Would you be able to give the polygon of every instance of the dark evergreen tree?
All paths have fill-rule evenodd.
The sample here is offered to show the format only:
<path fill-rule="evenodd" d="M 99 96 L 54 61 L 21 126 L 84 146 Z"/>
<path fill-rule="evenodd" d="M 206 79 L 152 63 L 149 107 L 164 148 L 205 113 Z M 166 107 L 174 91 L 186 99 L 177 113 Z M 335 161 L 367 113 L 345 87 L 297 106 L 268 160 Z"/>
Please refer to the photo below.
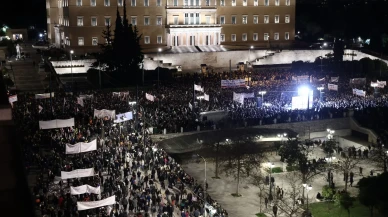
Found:
<path fill-rule="evenodd" d="M 342 40 L 340 39 L 336 39 L 334 43 L 333 51 L 334 55 L 334 61 L 337 62 L 341 62 L 343 61 L 344 49 L 344 44 Z"/>
<path fill-rule="evenodd" d="M 96 55 L 96 57 L 97 61 L 91 66 L 94 68 L 100 68 L 100 66 L 103 71 L 107 71 L 110 72 L 115 70 L 115 64 L 113 56 L 112 40 L 113 37 L 111 29 L 111 25 L 107 25 L 105 30 L 103 30 L 102 35 L 103 39 L 104 37 L 104 41 L 103 43 L 99 43 L 99 46 L 101 50 L 101 52 Z"/>

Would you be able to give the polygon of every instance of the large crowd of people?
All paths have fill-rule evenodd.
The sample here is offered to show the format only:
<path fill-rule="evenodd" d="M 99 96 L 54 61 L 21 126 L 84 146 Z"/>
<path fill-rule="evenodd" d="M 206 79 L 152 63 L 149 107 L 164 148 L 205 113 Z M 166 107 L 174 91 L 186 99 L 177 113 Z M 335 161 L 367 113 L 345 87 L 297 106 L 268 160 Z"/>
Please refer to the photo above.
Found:
<path fill-rule="evenodd" d="M 227 122 L 235 127 L 244 123 L 250 125 L 290 122 L 328 118 L 343 117 L 345 111 L 350 108 L 361 110 L 371 107 L 388 107 L 385 90 L 381 89 L 379 95 L 373 95 L 374 90 L 364 84 L 357 87 L 368 91 L 366 98 L 352 95 L 352 88 L 347 77 L 341 75 L 337 83 L 339 91 L 328 91 L 327 86 L 331 78 L 318 73 L 308 73 L 311 77 L 306 83 L 313 89 L 326 85 L 322 98 L 317 90 L 314 96 L 313 107 L 303 110 L 290 110 L 292 97 L 299 86 L 304 84 L 299 81 L 295 81 L 292 77 L 307 73 L 295 73 L 285 69 L 269 69 L 252 72 L 227 72 L 200 74 L 184 74 L 153 89 L 142 90 L 138 93 L 124 90 L 127 94 L 114 94 L 109 91 L 91 91 L 68 93 L 58 90 L 52 98 L 38 99 L 32 94 L 18 94 L 18 102 L 13 103 L 13 115 L 21 134 L 24 153 L 27 168 L 36 167 L 40 170 L 33 192 L 38 206 L 43 214 L 49 216 L 138 216 L 192 216 L 196 217 L 203 216 L 207 208 L 207 216 L 227 216 L 227 212 L 207 194 L 203 180 L 196 180 L 184 171 L 181 166 L 151 139 L 149 127 L 157 128 L 152 133 L 160 133 L 164 128 L 167 133 L 179 132 L 182 126 L 185 131 L 196 130 L 198 126 L 224 126 Z M 116 195 L 116 202 L 113 206 L 83 211 L 77 211 L 77 201 L 96 201 L 112 196 Z M 94 117 L 94 109 L 115 110 L 116 114 L 132 111 L 135 119 L 115 124 L 113 119 L 108 117 Z M 45 130 L 39 129 L 39 120 L 75 118 L 75 126 L 71 127 Z M 66 144 L 75 144 L 81 142 L 89 142 L 97 139 L 97 150 L 73 155 L 65 155 Z M 69 171 L 94 167 L 95 175 L 91 177 L 61 180 L 61 171 Z M 199 120 L 199 113 L 208 111 L 228 111 L 227 118 L 219 122 L 205 121 Z M 101 186 L 102 194 L 92 194 L 70 195 L 70 188 L 86 184 L 96 187 Z M 249 79 L 246 87 L 231 89 L 221 89 L 221 79 Z M 257 98 L 245 99 L 243 104 L 233 101 L 233 92 L 242 93 L 254 93 L 256 97 L 261 97 L 257 91 L 266 91 L 260 106 Z M 209 101 L 193 99 L 193 83 L 203 86 L 205 93 L 209 95 Z M 145 98 L 145 93 L 155 96 L 156 100 L 150 101 Z M 80 95 L 88 95 L 81 104 L 77 99 Z"/>

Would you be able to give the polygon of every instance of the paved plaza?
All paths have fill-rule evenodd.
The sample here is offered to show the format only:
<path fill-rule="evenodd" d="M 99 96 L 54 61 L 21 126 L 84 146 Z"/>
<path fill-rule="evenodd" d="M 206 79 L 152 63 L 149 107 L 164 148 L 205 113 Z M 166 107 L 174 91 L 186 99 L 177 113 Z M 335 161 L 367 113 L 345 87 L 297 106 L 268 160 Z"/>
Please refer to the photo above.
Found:
<path fill-rule="evenodd" d="M 259 213 L 259 208 L 260 200 L 258 196 L 259 191 L 258 187 L 252 185 L 250 179 L 241 179 L 239 190 L 243 197 L 234 197 L 230 194 L 236 193 L 236 186 L 237 184 L 235 179 L 222 173 L 220 175 L 221 179 L 213 179 L 215 172 L 214 163 L 208 159 L 207 170 L 207 178 L 209 186 L 208 191 L 212 198 L 219 202 L 223 208 L 227 209 L 229 216 L 238 217 L 244 217 L 253 216 L 257 213 Z M 328 184 L 326 180 L 327 172 L 317 176 L 311 183 L 306 183 L 312 185 L 312 189 L 308 193 L 309 203 L 314 203 L 317 193 L 322 191 L 322 187 Z M 194 177 L 199 182 L 204 180 L 205 167 L 203 162 L 198 164 L 191 162 L 182 164 L 186 172 Z M 278 186 L 286 192 L 290 184 L 287 175 L 291 172 L 282 172 L 284 173 L 272 174 L 275 179 L 275 186 Z M 264 162 L 273 162 L 275 167 L 282 167 L 285 165 L 280 160 L 280 156 L 278 156 L 274 153 L 268 153 Z M 368 175 L 371 170 L 376 170 L 375 165 L 367 160 L 361 160 L 359 166 L 362 167 L 364 176 Z M 344 189 L 345 184 L 343 180 L 343 174 L 339 173 L 333 172 L 336 189 L 340 190 Z M 309 158 L 313 159 L 324 158 L 325 155 L 320 147 L 314 147 L 312 154 Z M 356 185 L 363 176 L 359 176 L 359 167 L 358 167 L 353 170 L 355 175 L 353 185 Z M 357 196 L 358 192 L 358 188 L 354 187 L 350 187 L 348 182 L 348 191 L 353 196 Z M 272 208 L 265 212 L 268 213 L 272 213 Z M 263 199 L 262 201 L 262 208 L 265 207 Z M 266 188 L 268 192 L 270 187 L 266 186 Z M 268 174 L 266 171 L 262 170 L 263 173 Z M 302 187 L 302 183 L 298 183 Z M 338 158 L 338 155 L 333 155 Z M 345 149 L 346 147 L 341 147 Z"/>

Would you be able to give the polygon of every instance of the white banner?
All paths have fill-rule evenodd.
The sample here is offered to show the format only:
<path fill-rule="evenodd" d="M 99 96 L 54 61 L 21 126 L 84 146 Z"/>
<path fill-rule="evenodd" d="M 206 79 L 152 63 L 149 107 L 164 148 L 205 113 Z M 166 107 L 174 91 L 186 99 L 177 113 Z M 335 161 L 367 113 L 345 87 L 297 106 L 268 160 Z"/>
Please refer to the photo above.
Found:
<path fill-rule="evenodd" d="M 254 97 L 254 93 L 237 93 L 233 92 L 233 101 L 239 102 L 239 103 L 243 104 L 244 102 L 244 98 L 250 98 Z"/>
<path fill-rule="evenodd" d="M 377 80 L 377 82 L 378 84 L 386 86 L 386 81 L 381 81 Z"/>
<path fill-rule="evenodd" d="M 197 91 L 204 92 L 204 88 L 199 85 L 194 84 L 194 90 Z"/>
<path fill-rule="evenodd" d="M 42 94 L 35 94 L 35 99 L 46 99 L 50 98 L 50 93 L 46 93 Z M 52 97 L 54 97 L 54 92 L 51 93 Z"/>
<path fill-rule="evenodd" d="M 94 112 L 94 117 L 101 118 L 110 117 L 108 118 L 114 119 L 115 117 L 115 110 L 108 110 L 104 109 L 100 110 L 95 109 Z"/>
<path fill-rule="evenodd" d="M 64 179 L 78 178 L 94 176 L 94 168 L 90 168 L 88 169 L 79 169 L 68 172 L 64 171 L 61 171 L 61 177 L 62 181 Z"/>
<path fill-rule="evenodd" d="M 155 98 L 153 95 L 146 93 L 146 99 L 150 101 L 154 102 Z"/>
<path fill-rule="evenodd" d="M 77 104 L 81 105 L 83 108 L 84 106 L 83 98 L 79 97 L 77 97 Z"/>
<path fill-rule="evenodd" d="M 244 79 L 237 79 L 233 80 L 221 80 L 221 88 L 233 88 L 244 87 L 246 86 L 245 81 Z"/>
<path fill-rule="evenodd" d="M 74 118 L 64 120 L 60 119 L 45 121 L 39 121 L 39 128 L 42 129 L 53 129 L 58 128 L 73 127 L 74 125 Z"/>
<path fill-rule="evenodd" d="M 116 115 L 116 120 L 115 118 L 114 123 L 119 123 L 131 120 L 133 119 L 133 115 L 132 112 L 127 112 L 125 113 Z"/>
<path fill-rule="evenodd" d="M 366 78 L 352 78 L 354 79 L 350 79 L 350 84 L 352 84 L 361 85 L 366 84 Z"/>
<path fill-rule="evenodd" d="M 309 81 L 310 76 L 306 75 L 302 75 L 304 76 L 292 76 L 292 80 L 300 82 L 303 81 Z"/>
<path fill-rule="evenodd" d="M 89 99 L 93 98 L 93 94 L 89 94 L 91 95 L 79 95 L 79 98 L 85 99 Z"/>
<path fill-rule="evenodd" d="M 12 95 L 14 96 L 9 96 L 9 103 L 11 103 L 12 105 L 12 103 L 17 101 L 18 99 L 17 100 L 17 95 Z"/>
<path fill-rule="evenodd" d="M 329 81 L 334 82 L 339 82 L 339 77 L 331 77 L 331 80 Z"/>
<path fill-rule="evenodd" d="M 204 94 L 204 100 L 209 101 L 209 95 L 205 93 Z"/>
<path fill-rule="evenodd" d="M 366 92 L 362 90 L 357 89 L 353 89 L 353 94 L 359 96 L 365 97 L 366 96 Z"/>
<path fill-rule="evenodd" d="M 332 84 L 328 84 L 328 89 L 331 90 L 338 91 L 338 85 Z"/>
<path fill-rule="evenodd" d="M 82 186 L 75 187 L 71 186 L 70 189 L 71 196 L 72 195 L 76 195 L 88 193 L 96 194 L 100 194 L 101 192 L 100 186 L 96 187 L 95 187 L 88 185 L 80 185 Z"/>
<path fill-rule="evenodd" d="M 96 139 L 88 143 L 81 142 L 73 145 L 69 144 L 66 144 L 66 154 L 75 154 L 80 153 L 93 151 L 97 150 L 97 144 Z"/>
<path fill-rule="evenodd" d="M 77 205 L 78 211 L 86 210 L 96 208 L 105 206 L 112 205 L 116 203 L 115 196 L 111 196 L 111 197 L 98 201 L 93 201 L 81 202 L 77 202 Z"/>

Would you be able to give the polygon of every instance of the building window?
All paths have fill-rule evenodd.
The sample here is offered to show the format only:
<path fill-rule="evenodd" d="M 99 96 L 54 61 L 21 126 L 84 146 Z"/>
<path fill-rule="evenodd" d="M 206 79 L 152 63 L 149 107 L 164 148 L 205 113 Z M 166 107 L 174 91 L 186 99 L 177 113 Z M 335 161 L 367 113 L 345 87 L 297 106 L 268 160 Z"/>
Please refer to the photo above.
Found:
<path fill-rule="evenodd" d="M 236 41 L 236 34 L 232 34 L 231 37 L 231 41 L 234 41 L 232 42 Z"/>
<path fill-rule="evenodd" d="M 131 24 L 133 25 L 137 25 L 137 17 L 131 17 Z"/>
<path fill-rule="evenodd" d="M 247 24 L 248 15 L 247 17 L 247 15 L 243 15 L 242 18 L 242 24 Z"/>
<path fill-rule="evenodd" d="M 108 6 L 106 7 L 110 6 L 110 0 L 104 0 L 104 6 Z"/>
<path fill-rule="evenodd" d="M 242 36 L 242 41 L 247 41 L 247 33 L 243 33 Z"/>
<path fill-rule="evenodd" d="M 82 6 L 82 0 L 76 0 L 76 6 Z"/>
<path fill-rule="evenodd" d="M 122 7 L 123 5 L 123 0 L 117 0 L 118 4 L 118 6 Z"/>
<path fill-rule="evenodd" d="M 285 40 L 289 40 L 289 32 L 285 32 Z"/>
<path fill-rule="evenodd" d="M 200 24 L 200 17 L 199 13 L 196 13 L 195 24 Z M 210 16 L 207 16 L 206 19 L 206 24 L 210 24 Z"/>
<path fill-rule="evenodd" d="M 220 37 L 220 41 L 223 42 L 225 41 L 225 34 L 221 34 Z"/>
<path fill-rule="evenodd" d="M 84 38 L 82 37 L 78 37 L 78 46 L 84 46 Z"/>
<path fill-rule="evenodd" d="M 258 15 L 254 15 L 253 18 L 253 24 L 258 24 Z"/>
<path fill-rule="evenodd" d="M 200 0 L 196 0 L 195 2 L 195 6 L 200 6 Z M 192 3 L 193 3 L 193 2 L 192 1 Z"/>
<path fill-rule="evenodd" d="M 184 0 L 184 6 L 189 6 L 189 1 L 188 0 Z"/>
<path fill-rule="evenodd" d="M 269 6 L 269 0 L 264 0 L 264 4 L 265 6 Z"/>
<path fill-rule="evenodd" d="M 285 17 L 285 23 L 290 23 L 290 17 L 291 16 L 287 15 Z"/>
<path fill-rule="evenodd" d="M 185 17 L 184 24 L 189 24 L 189 14 L 187 13 L 185 13 Z"/>
<path fill-rule="evenodd" d="M 232 0 L 232 6 L 236 6 L 236 0 Z"/>
<path fill-rule="evenodd" d="M 97 46 L 98 44 L 98 38 L 96 37 L 92 37 L 92 44 L 93 46 Z"/>
<path fill-rule="evenodd" d="M 225 6 L 225 0 L 220 0 L 220 6 Z"/>
<path fill-rule="evenodd" d="M 264 40 L 267 41 L 269 40 L 269 33 L 264 33 Z"/>
<path fill-rule="evenodd" d="M 174 7 L 178 6 L 178 0 L 173 0 L 173 6 L 176 6 Z"/>
<path fill-rule="evenodd" d="M 91 26 L 97 26 L 97 17 L 92 17 L 91 20 Z"/>
<path fill-rule="evenodd" d="M 275 0 L 275 6 L 279 6 L 280 4 L 280 0 Z"/>
<path fill-rule="evenodd" d="M 144 36 L 144 43 L 146 44 L 150 44 L 150 37 L 148 36 Z"/>
<path fill-rule="evenodd" d="M 269 22 L 269 15 L 265 15 L 264 18 L 264 23 L 268 24 Z"/>
<path fill-rule="evenodd" d="M 243 6 L 247 6 L 247 0 L 243 0 Z"/>
<path fill-rule="evenodd" d="M 209 15 L 209 16 L 206 16 L 206 23 L 208 25 L 210 24 L 210 18 L 212 17 Z M 199 24 L 199 19 L 198 19 L 198 23 L 197 24 Z M 200 18 L 198 17 L 198 18 Z M 198 14 L 199 15 L 199 14 Z"/>
<path fill-rule="evenodd" d="M 275 23 L 279 23 L 279 15 L 275 15 L 274 20 Z"/>
<path fill-rule="evenodd" d="M 221 16 L 220 19 L 220 24 L 225 24 L 225 16 Z"/>
<path fill-rule="evenodd" d="M 286 0 L 285 4 L 287 5 L 285 6 L 290 6 L 290 0 Z"/>
<path fill-rule="evenodd" d="M 254 6 L 258 6 L 258 0 L 254 0 Z"/>
<path fill-rule="evenodd" d="M 232 16 L 232 24 L 236 24 L 237 23 L 237 19 L 236 16 Z"/>
<path fill-rule="evenodd" d="M 131 6 L 135 7 L 136 5 L 136 0 L 131 0 Z"/>
<path fill-rule="evenodd" d="M 149 6 L 149 0 L 144 0 L 144 6 L 147 7 Z"/>
<path fill-rule="evenodd" d="M 161 0 L 157 0 L 156 2 L 156 6 L 161 6 Z"/>
<path fill-rule="evenodd" d="M 162 44 L 162 36 L 157 36 L 157 44 Z"/>
<path fill-rule="evenodd" d="M 179 17 L 178 16 L 174 16 L 174 25 L 178 25 L 179 23 Z M 187 13 L 186 15 L 185 13 L 185 19 L 186 17 Z M 186 18 L 185 21 L 186 23 Z"/>
<path fill-rule="evenodd" d="M 111 24 L 111 18 L 109 17 L 105 17 L 105 26 L 110 26 Z"/>
<path fill-rule="evenodd" d="M 145 16 L 144 19 L 144 25 L 149 25 L 150 18 L 147 16 Z"/>
<path fill-rule="evenodd" d="M 210 0 L 205 0 L 205 2 L 206 6 L 210 6 Z"/>
<path fill-rule="evenodd" d="M 253 33 L 253 41 L 258 41 L 258 33 Z"/>
<path fill-rule="evenodd" d="M 159 16 L 158 15 L 156 25 L 162 25 L 162 18 L 163 17 Z"/>
<path fill-rule="evenodd" d="M 83 26 L 83 17 L 77 17 L 77 26 Z"/>
<path fill-rule="evenodd" d="M 274 33 L 274 40 L 279 40 L 279 33 Z"/>
<path fill-rule="evenodd" d="M 91 6 L 95 7 L 96 5 L 96 0 L 90 0 L 90 6 Z"/>

